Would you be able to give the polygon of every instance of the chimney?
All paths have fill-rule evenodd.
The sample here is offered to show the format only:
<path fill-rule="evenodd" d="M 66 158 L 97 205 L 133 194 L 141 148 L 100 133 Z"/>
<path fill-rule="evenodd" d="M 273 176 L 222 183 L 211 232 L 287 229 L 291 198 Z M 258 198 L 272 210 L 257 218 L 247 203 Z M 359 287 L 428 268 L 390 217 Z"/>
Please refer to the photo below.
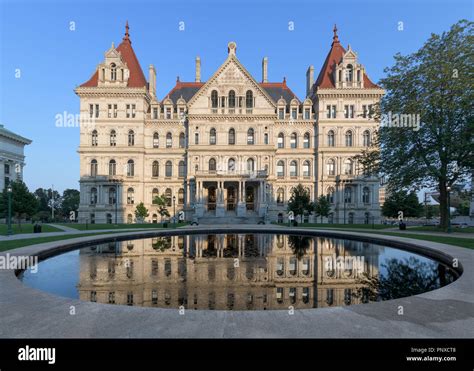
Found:
<path fill-rule="evenodd" d="M 195 82 L 201 82 L 201 61 L 199 56 L 197 56 L 195 62 Z"/>
<path fill-rule="evenodd" d="M 149 65 L 149 92 L 152 97 L 156 97 L 156 71 L 154 66 L 153 65 Z"/>
<path fill-rule="evenodd" d="M 308 97 L 310 96 L 312 87 L 314 83 L 314 66 L 310 65 L 306 73 L 306 96 Z"/>
<path fill-rule="evenodd" d="M 267 83 L 268 81 L 268 58 L 266 57 L 264 57 L 262 61 L 262 83 Z"/>

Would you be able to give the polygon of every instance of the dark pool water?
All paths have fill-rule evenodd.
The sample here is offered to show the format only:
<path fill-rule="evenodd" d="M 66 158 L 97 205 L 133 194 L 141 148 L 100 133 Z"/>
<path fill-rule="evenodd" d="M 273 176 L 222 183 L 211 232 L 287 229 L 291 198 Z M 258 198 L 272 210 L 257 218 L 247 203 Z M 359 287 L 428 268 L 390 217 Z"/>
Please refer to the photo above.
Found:
<path fill-rule="evenodd" d="M 106 304 L 199 310 L 262 310 L 315 308 L 348 305 L 399 298 L 418 294 L 441 287 L 455 280 L 456 273 L 444 265 L 423 256 L 397 249 L 359 241 L 319 237 L 294 236 L 267 234 L 216 234 L 161 237 L 109 243 L 86 247 L 61 254 L 40 262 L 36 273 L 27 270 L 20 277 L 27 286 L 62 296 Z"/>

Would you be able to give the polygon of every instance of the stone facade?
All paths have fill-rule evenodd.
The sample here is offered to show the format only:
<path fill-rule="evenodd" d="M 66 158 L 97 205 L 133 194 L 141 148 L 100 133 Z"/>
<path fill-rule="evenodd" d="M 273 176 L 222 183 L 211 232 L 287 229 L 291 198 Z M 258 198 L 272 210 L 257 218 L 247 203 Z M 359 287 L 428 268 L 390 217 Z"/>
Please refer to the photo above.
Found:
<path fill-rule="evenodd" d="M 172 215 L 182 212 L 184 219 L 217 220 L 245 220 L 287 221 L 286 205 L 293 187 L 299 182 L 308 189 L 313 200 L 320 195 L 328 195 L 333 208 L 329 221 L 357 223 L 379 221 L 379 180 L 362 175 L 352 157 L 369 145 L 377 124 L 368 114 L 371 105 L 378 102 L 384 91 L 369 80 L 354 51 L 342 48 L 335 32 L 331 49 L 318 78 L 314 82 L 314 67 L 309 67 L 307 75 L 307 97 L 301 101 L 285 83 L 267 82 L 268 59 L 264 58 L 262 64 L 262 82 L 257 82 L 236 57 L 236 43 L 229 42 L 227 59 L 206 82 L 201 82 L 201 59 L 196 58 L 196 77 L 194 82 L 181 82 L 178 77 L 175 87 L 160 101 L 156 96 L 156 72 L 153 66 L 149 67 L 148 83 L 132 48 L 127 26 L 125 37 L 117 48 L 113 45 L 105 54 L 104 62 L 99 65 L 91 79 L 75 89 L 80 101 L 80 117 L 87 117 L 93 124 L 82 126 L 79 150 L 81 199 L 79 214 L 79 222 L 108 223 L 135 222 L 134 211 L 137 204 L 142 201 L 151 213 L 146 221 L 157 222 L 160 218 L 152 201 L 156 195 L 165 195 Z M 348 192 L 344 201 L 343 190 Z"/>

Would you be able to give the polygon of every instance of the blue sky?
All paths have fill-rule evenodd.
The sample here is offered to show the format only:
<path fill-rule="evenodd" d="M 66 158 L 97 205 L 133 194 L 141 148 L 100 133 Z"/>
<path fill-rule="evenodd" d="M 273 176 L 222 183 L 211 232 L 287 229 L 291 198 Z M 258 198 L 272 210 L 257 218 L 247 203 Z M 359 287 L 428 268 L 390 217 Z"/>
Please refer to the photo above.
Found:
<path fill-rule="evenodd" d="M 56 128 L 55 115 L 63 112 L 78 113 L 79 100 L 72 89 L 88 80 L 113 40 L 117 46 L 123 35 L 125 22 L 128 18 L 133 46 L 147 77 L 148 64 L 154 64 L 157 70 L 157 95 L 161 100 L 174 85 L 177 75 L 183 81 L 194 81 L 194 58 L 199 54 L 202 62 L 202 80 L 207 80 L 226 58 L 228 42 L 232 40 L 237 42 L 237 56 L 257 80 L 261 80 L 261 60 L 266 55 L 269 59 L 269 81 L 281 81 L 285 75 L 289 86 L 300 98 L 304 98 L 306 69 L 312 63 L 315 67 L 315 74 L 319 72 L 330 47 L 334 22 L 338 25 L 340 39 L 344 46 L 351 44 L 372 80 L 376 82 L 383 76 L 383 69 L 393 64 L 393 55 L 398 52 L 406 54 L 417 50 L 432 33 L 440 33 L 462 18 L 472 19 L 473 4 L 470 0 L 392 1 L 255 1 L 242 0 L 229 2 L 221 0 L 181 1 L 48 1 L 0 0 L 0 122 L 7 128 L 34 141 L 26 149 L 25 181 L 31 190 L 54 185 L 56 189 L 79 188 L 78 128 Z M 75 22 L 75 31 L 70 31 L 70 22 Z M 184 22 L 185 30 L 180 32 L 180 22 Z M 399 22 L 403 22 L 403 31 L 398 30 Z M 289 30 L 289 22 L 293 22 L 294 30 Z M 20 79 L 15 76 L 18 68 L 21 74 Z"/>

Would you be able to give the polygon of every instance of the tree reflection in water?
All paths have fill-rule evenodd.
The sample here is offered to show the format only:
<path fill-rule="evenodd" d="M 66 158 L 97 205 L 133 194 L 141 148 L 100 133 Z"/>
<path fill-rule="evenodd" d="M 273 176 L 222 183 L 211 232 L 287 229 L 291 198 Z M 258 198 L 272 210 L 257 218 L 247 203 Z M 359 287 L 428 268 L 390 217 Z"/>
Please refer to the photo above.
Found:
<path fill-rule="evenodd" d="M 299 260 L 306 254 L 308 249 L 309 249 L 311 240 L 311 237 L 305 236 L 299 236 L 291 235 L 289 236 L 288 237 L 288 242 L 290 247 L 297 258 Z"/>
<path fill-rule="evenodd" d="M 456 278 L 454 272 L 442 264 L 432 261 L 421 261 L 417 258 L 412 256 L 411 257 L 402 259 L 393 258 L 388 260 L 380 266 L 387 271 L 377 276 L 369 277 L 364 271 L 363 278 L 357 280 L 357 283 L 363 286 L 357 289 L 353 296 L 361 298 L 362 302 L 373 301 L 387 300 L 410 296 L 433 290 L 453 282 Z"/>
<path fill-rule="evenodd" d="M 171 247 L 172 242 L 171 241 L 171 237 L 157 237 L 152 239 L 152 248 L 158 251 L 163 252 Z"/>

